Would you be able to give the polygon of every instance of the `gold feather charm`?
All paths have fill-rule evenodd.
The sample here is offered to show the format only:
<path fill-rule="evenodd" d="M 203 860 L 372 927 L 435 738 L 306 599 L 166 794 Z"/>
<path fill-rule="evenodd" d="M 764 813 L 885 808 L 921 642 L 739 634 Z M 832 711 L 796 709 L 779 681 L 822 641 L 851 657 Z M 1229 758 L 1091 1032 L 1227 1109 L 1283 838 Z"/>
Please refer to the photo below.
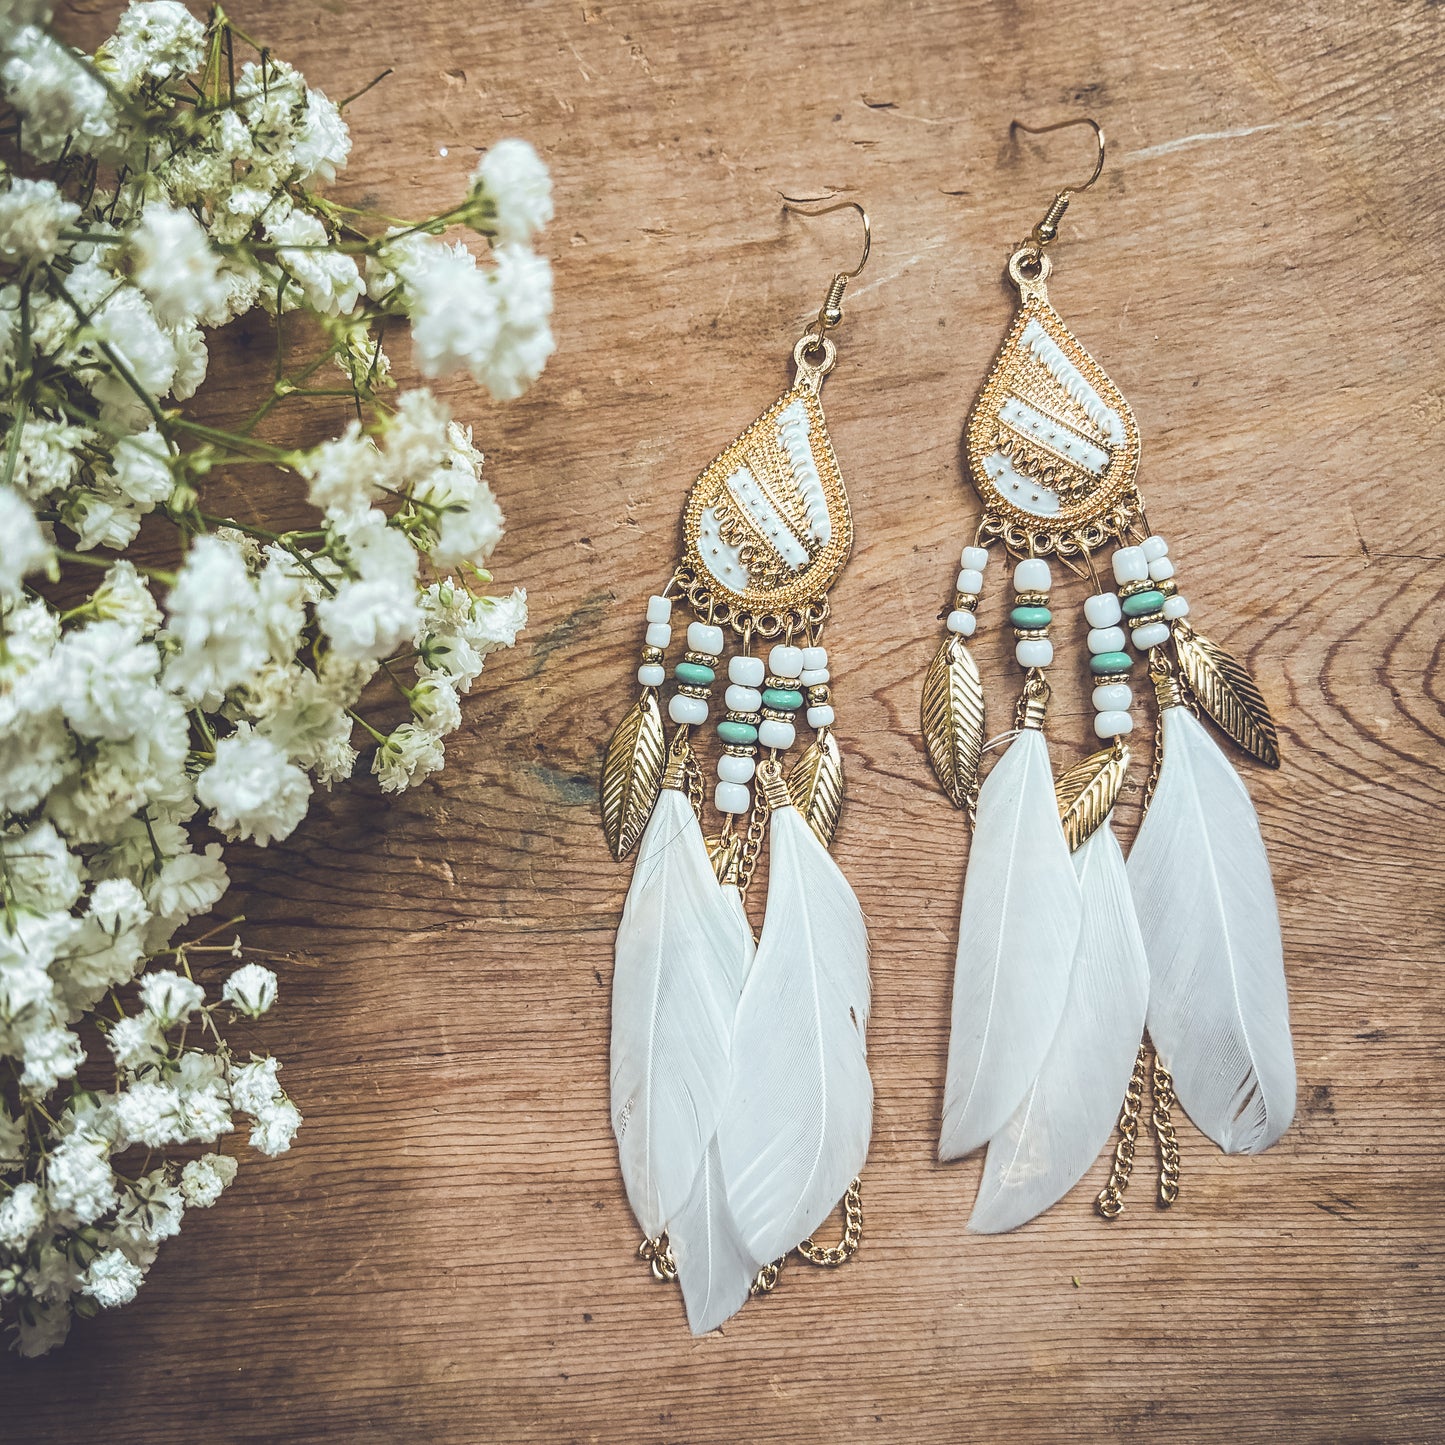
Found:
<path fill-rule="evenodd" d="M 1104 820 L 1114 806 L 1123 783 L 1130 759 L 1128 747 L 1121 745 L 1090 755 L 1056 779 L 1055 788 L 1061 822 L 1071 851 L 1077 850 Z"/>
<path fill-rule="evenodd" d="M 664 727 L 656 689 L 647 687 L 615 730 L 609 743 L 603 763 L 600 798 L 603 829 L 613 856 L 619 861 L 629 853 L 640 838 L 658 796 L 666 753 Z"/>
<path fill-rule="evenodd" d="M 979 673 L 969 649 L 958 635 L 951 633 L 942 642 L 925 676 L 922 698 L 921 719 L 923 735 L 932 766 L 946 794 L 958 808 L 970 807 L 977 793 L 979 763 L 984 733 L 984 699 Z"/>
<path fill-rule="evenodd" d="M 831 847 L 840 816 L 843 794 L 843 770 L 840 751 L 830 728 L 823 728 L 787 777 L 787 787 L 794 805 L 825 848 Z"/>
<path fill-rule="evenodd" d="M 1181 669 L 1193 697 L 1221 730 L 1243 750 L 1270 768 L 1280 767 L 1276 728 L 1261 693 L 1247 669 L 1226 650 L 1196 632 L 1182 620 L 1173 624 L 1173 638 Z"/>

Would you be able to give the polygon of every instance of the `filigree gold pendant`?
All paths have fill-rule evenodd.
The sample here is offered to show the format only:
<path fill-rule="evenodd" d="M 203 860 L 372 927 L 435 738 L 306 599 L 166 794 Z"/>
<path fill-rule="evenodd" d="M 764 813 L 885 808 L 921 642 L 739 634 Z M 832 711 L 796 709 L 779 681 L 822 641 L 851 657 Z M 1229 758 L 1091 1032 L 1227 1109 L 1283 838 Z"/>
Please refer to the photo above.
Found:
<path fill-rule="evenodd" d="M 699 613 L 738 631 L 768 638 L 817 622 L 828 591 L 846 563 L 852 547 L 853 527 L 847 495 L 826 426 L 817 388 L 805 379 L 780 397 L 703 471 L 690 491 L 684 513 L 685 552 L 675 579 Z"/>
<path fill-rule="evenodd" d="M 1142 510 L 1135 482 L 1141 443 L 1134 415 L 1119 389 L 1070 331 L 1048 300 L 1046 285 L 1051 259 L 1041 252 L 1029 273 L 1027 258 L 1013 257 L 1009 270 L 1020 290 L 1021 304 L 970 415 L 965 435 L 970 477 L 985 506 L 980 538 L 1000 537 L 1009 549 L 1026 556 L 1076 555 L 1120 536 Z"/>

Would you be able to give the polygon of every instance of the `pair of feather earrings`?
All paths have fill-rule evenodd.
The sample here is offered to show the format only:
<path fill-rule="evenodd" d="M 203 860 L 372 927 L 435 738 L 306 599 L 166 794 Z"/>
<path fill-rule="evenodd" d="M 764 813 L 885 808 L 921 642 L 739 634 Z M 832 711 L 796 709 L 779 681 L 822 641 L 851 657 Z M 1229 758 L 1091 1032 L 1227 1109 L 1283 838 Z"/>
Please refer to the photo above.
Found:
<path fill-rule="evenodd" d="M 843 779 L 823 636 L 829 591 L 851 553 L 853 520 L 819 400 L 837 348 L 825 332 L 839 324 L 845 285 L 866 264 L 871 228 L 861 205 L 845 202 L 806 215 L 852 207 L 864 220 L 865 246 L 858 268 L 834 277 L 818 316 L 794 347 L 795 384 L 701 474 L 685 504 L 685 553 L 665 591 L 650 598 L 637 701 L 608 744 L 602 779 L 602 819 L 614 857 L 639 852 L 617 937 L 612 1002 L 612 1115 L 624 1180 L 655 1276 L 679 1280 L 691 1329 L 704 1334 L 776 1282 L 781 1261 L 793 1252 L 818 1265 L 842 1263 L 856 1250 L 861 1227 L 860 1174 L 871 1134 L 872 1090 L 864 1043 L 870 996 L 866 929 L 856 896 L 828 852 L 841 807 Z M 723 715 L 716 723 L 716 832 L 705 837 L 699 741 L 729 638 Z M 674 664 L 669 741 L 659 698 L 677 601 L 690 607 L 685 654 Z M 768 858 L 767 903 L 756 943 L 743 900 L 764 850 Z M 848 1226 L 840 1245 L 818 1246 L 810 1237 L 842 1201 Z M 787 772 L 784 764 L 803 724 L 813 740 Z"/>
<path fill-rule="evenodd" d="M 989 1149 L 971 1229 L 1009 1230 L 1047 1209 L 1075 1185 L 1106 1144 L 1122 1096 L 1127 1121 L 1145 1025 L 1193 1120 L 1227 1152 L 1256 1152 L 1281 1134 L 1293 1112 L 1294 1077 L 1278 920 L 1268 866 L 1249 795 L 1196 716 L 1200 710 L 1263 763 L 1279 764 L 1273 723 L 1245 669 L 1191 628 L 1165 540 L 1149 531 L 1135 481 L 1140 439 L 1129 405 L 1048 304 L 1049 246 L 1071 197 L 1103 170 L 1103 135 L 1099 140 L 1094 175 L 1059 196 L 1008 264 L 1022 304 L 967 424 L 969 468 L 985 509 L 973 545 L 964 549 L 947 635 L 925 678 L 922 724 L 928 753 L 946 793 L 975 817 L 960 925 L 940 1157 Z M 649 602 L 637 701 L 614 733 L 603 764 L 602 816 L 614 857 L 639 851 L 617 939 L 612 1026 L 612 1113 L 624 1180 L 655 1276 L 680 1282 L 691 1329 L 703 1334 L 774 1284 L 785 1257 L 838 1265 L 857 1251 L 872 1100 L 864 1040 L 870 1000 L 866 930 L 854 893 L 828 854 L 844 793 L 823 630 L 829 593 L 852 548 L 852 518 L 819 403 L 847 282 L 867 261 L 867 215 L 863 261 L 835 277 L 817 318 L 794 348 L 796 383 L 703 472 L 687 497 L 684 556 L 667 588 Z M 1044 735 L 1053 660 L 1050 557 L 1096 584 L 1086 604 L 1096 734 L 1107 746 L 1055 780 Z M 980 787 L 984 693 L 969 649 L 991 543 L 1017 559 L 1011 620 L 1025 680 L 1005 750 Z M 1127 862 L 1110 822 L 1130 759 L 1132 649 L 1145 659 L 1161 714 L 1148 810 Z M 730 633 L 724 716 L 717 724 L 717 832 L 705 837 L 698 738 Z M 676 600 L 693 611 L 668 708 L 669 741 L 660 698 Z M 762 931 L 755 942 L 744 899 L 766 845 L 770 876 Z M 839 1245 L 821 1248 L 810 1238 L 841 1200 L 847 1228 Z M 1112 541 L 1115 590 L 1100 586 L 1094 557 Z M 804 717 L 814 739 L 789 771 L 785 759 Z M 1116 1214 L 1126 1173 L 1116 1166 L 1106 1215 Z"/>
<path fill-rule="evenodd" d="M 970 1229 L 1008 1231 L 1049 1208 L 1077 1183 L 1106 1144 L 1118 1115 L 1125 1137 L 1099 1211 L 1117 1216 L 1132 1154 L 1137 1093 L 1130 1088 L 1145 1026 L 1156 1049 L 1156 1070 L 1202 1132 L 1227 1152 L 1257 1153 L 1279 1138 L 1294 1114 L 1295 1074 L 1276 901 L 1259 825 L 1246 789 L 1199 719 L 1201 713 L 1245 751 L 1272 768 L 1279 765 L 1275 726 L 1247 670 L 1192 627 L 1166 540 L 1149 530 L 1136 481 L 1141 441 L 1129 404 L 1048 302 L 1049 246 L 1073 194 L 1093 184 L 1104 166 L 1104 136 L 1092 120 L 1095 131 L 1097 166 L 1084 184 L 1062 191 L 1007 265 L 1021 304 L 966 425 L 966 457 L 984 509 L 973 545 L 964 549 L 946 636 L 925 679 L 921 722 L 930 758 L 947 795 L 976 816 L 961 911 L 939 1157 L 948 1161 L 988 1146 Z M 1105 746 L 1055 780 L 1044 732 L 1053 661 L 1050 559 L 1094 584 L 1085 604 L 1095 735 Z M 983 687 L 969 650 L 991 542 L 1017 559 L 1010 619 L 1024 679 L 1012 740 L 979 787 L 984 731 Z M 1145 814 L 1126 862 L 1111 822 L 1130 759 L 1134 658 L 1143 659 L 1160 714 Z M 1168 1120 L 1168 1146 L 1159 1201 L 1172 1202 L 1179 1178 Z M 1112 542 L 1112 588 L 1101 582 L 1095 556 Z"/>

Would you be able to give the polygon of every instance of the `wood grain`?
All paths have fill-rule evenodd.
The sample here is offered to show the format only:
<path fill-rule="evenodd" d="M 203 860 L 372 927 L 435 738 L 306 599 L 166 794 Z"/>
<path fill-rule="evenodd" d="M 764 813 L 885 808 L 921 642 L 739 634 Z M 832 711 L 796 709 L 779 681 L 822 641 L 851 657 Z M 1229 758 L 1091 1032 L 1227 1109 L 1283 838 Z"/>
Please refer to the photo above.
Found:
<path fill-rule="evenodd" d="M 166 1248 L 137 1304 L 87 1325 L 52 1359 L 0 1365 L 0 1438 L 17 1441 L 926 1441 L 1107 1438 L 1425 1440 L 1445 1435 L 1441 848 L 1441 481 L 1445 41 L 1430 3 L 1097 0 L 463 5 L 236 0 L 237 20 L 337 96 L 396 66 L 351 112 L 356 154 L 336 193 L 418 215 L 453 195 L 485 142 L 518 132 L 544 149 L 556 175 L 557 358 L 524 402 L 498 409 L 464 386 L 447 394 L 475 423 L 511 524 L 497 571 L 529 587 L 533 620 L 522 646 L 491 661 L 442 776 L 388 807 L 366 782 L 321 798 L 299 834 L 238 867 L 236 895 L 256 941 L 293 956 L 268 1040 L 308 1121 L 290 1155 L 245 1164 L 231 1196 Z M 1068 135 L 1014 148 L 1007 121 L 1088 110 L 1111 137 L 1104 180 L 1071 208 L 1055 253 L 1054 300 L 1132 402 L 1146 440 L 1142 483 L 1203 629 L 1248 662 L 1280 723 L 1282 770 L 1248 769 L 1278 879 L 1302 1087 L 1297 1123 L 1262 1159 L 1225 1159 L 1183 1125 L 1184 1191 L 1168 1215 L 1137 1198 L 1111 1227 L 1088 1208 L 1106 1165 L 1047 1217 L 1001 1239 L 964 1234 L 980 1162 L 933 1163 L 967 825 L 934 785 L 917 731 L 919 688 L 975 506 L 960 477 L 960 425 L 1011 313 L 1003 260 L 1080 160 Z M 872 262 L 853 289 L 825 404 L 858 523 L 830 634 L 849 789 L 837 850 L 871 920 L 876 998 L 870 1044 L 878 1097 L 863 1253 L 835 1274 L 797 1268 L 717 1337 L 690 1339 L 678 1298 L 641 1268 L 607 1123 L 609 946 L 626 884 L 598 829 L 594 783 L 607 732 L 628 706 L 643 600 L 671 567 L 686 484 L 788 382 L 788 349 L 855 240 L 845 218 L 783 219 L 778 194 L 816 196 L 835 186 L 866 200 L 876 224 Z M 997 718 L 1009 674 L 996 610 L 977 648 Z M 1085 752 L 1086 698 L 1061 672 L 1056 738 Z M 68 12 L 74 34 L 93 40 L 118 7 L 106 0 Z M 269 481 L 247 494 L 257 516 L 284 516 L 289 504 Z"/>

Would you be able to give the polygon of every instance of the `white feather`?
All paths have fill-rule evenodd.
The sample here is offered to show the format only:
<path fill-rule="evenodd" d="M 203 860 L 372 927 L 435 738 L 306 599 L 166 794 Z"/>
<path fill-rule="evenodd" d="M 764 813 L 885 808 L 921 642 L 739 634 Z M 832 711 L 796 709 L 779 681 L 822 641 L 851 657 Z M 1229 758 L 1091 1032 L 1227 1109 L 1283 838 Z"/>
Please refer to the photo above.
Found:
<path fill-rule="evenodd" d="M 738 917 L 718 886 L 695 814 L 685 793 L 663 789 L 644 833 L 617 937 L 613 984 L 611 1049 L 612 1113 L 624 1180 L 635 1215 L 646 1234 L 656 1236 L 688 1198 L 717 1124 L 727 1081 L 733 1016 L 746 960 L 738 945 Z"/>
<path fill-rule="evenodd" d="M 718 1327 L 747 1301 L 751 1285 L 763 1261 L 754 1260 L 743 1243 L 726 1201 L 716 1137 L 707 1150 L 687 1202 L 668 1222 L 669 1239 L 692 1333 L 703 1334 Z M 749 972 L 755 953 L 754 938 L 739 889 L 733 884 L 723 884 L 721 890 L 734 927 L 731 945 L 740 957 L 739 985 Z"/>
<path fill-rule="evenodd" d="M 871 1132 L 872 1086 L 865 1058 L 865 1033 L 870 997 L 866 930 L 860 907 L 846 879 L 794 807 L 775 808 L 770 820 L 770 880 L 764 923 L 753 967 L 743 988 L 734 1029 L 731 1083 L 718 1134 L 728 1202 L 751 1256 L 766 1261 L 782 1256 L 823 1223 L 862 1168 Z"/>
<path fill-rule="evenodd" d="M 754 1278 L 765 1261 L 754 1258 L 741 1238 L 726 1199 L 718 1146 L 715 1140 L 708 1149 L 689 1198 L 670 1222 L 669 1238 L 692 1334 L 702 1335 L 718 1327 L 746 1303 Z"/>
<path fill-rule="evenodd" d="M 1063 1010 L 1082 913 L 1080 890 L 1058 813 L 1047 747 L 1040 729 L 1024 729 L 988 775 L 981 789 L 965 881 L 952 1006 L 952 1020 L 939 1158 L 959 1158 L 984 1144 L 1005 1125 L 1039 1072 Z"/>
<path fill-rule="evenodd" d="M 1121 849 L 1107 818 L 1072 855 L 1083 898 L 1083 917 L 1063 1013 L 1040 1073 L 1003 1129 L 990 1141 L 978 1197 L 968 1227 L 975 1232 L 996 1233 L 1017 1227 L 1059 1201 L 1083 1176 L 1111 1136 L 1143 1032 L 1148 995 L 1148 968 Z"/>
<path fill-rule="evenodd" d="M 1159 781 L 1129 857 L 1128 870 L 1150 967 L 1149 1032 L 1161 1059 L 1172 1072 L 1178 1097 L 1194 1123 L 1227 1153 L 1258 1153 L 1281 1136 L 1294 1114 L 1296 1082 L 1278 913 L 1268 861 L 1252 802 L 1234 769 L 1189 710 L 1175 705 L 1162 713 L 1163 761 Z"/>

